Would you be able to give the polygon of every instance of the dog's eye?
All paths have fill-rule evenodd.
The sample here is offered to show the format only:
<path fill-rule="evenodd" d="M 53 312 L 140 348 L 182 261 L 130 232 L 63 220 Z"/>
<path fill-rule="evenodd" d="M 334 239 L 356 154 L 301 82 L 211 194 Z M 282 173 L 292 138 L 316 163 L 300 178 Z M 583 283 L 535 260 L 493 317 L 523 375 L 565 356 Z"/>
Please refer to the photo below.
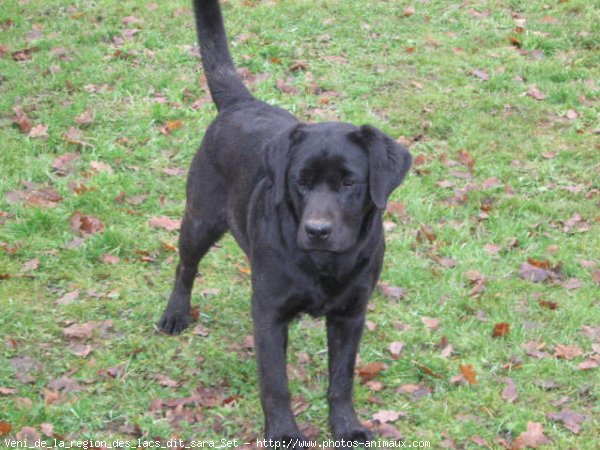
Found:
<path fill-rule="evenodd" d="M 350 187 L 354 186 L 354 181 L 349 179 L 346 179 L 342 181 L 342 185 L 345 187 Z"/>

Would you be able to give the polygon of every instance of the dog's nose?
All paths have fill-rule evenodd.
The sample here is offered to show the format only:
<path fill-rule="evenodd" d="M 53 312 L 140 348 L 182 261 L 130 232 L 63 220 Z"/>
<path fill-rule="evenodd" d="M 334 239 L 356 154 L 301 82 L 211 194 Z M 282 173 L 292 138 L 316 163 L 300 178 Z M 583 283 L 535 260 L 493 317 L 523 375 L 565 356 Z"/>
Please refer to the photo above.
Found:
<path fill-rule="evenodd" d="M 313 220 L 305 223 L 305 229 L 306 233 L 311 240 L 324 240 L 328 239 L 330 235 L 332 230 L 332 226 L 330 222 L 318 220 Z"/>

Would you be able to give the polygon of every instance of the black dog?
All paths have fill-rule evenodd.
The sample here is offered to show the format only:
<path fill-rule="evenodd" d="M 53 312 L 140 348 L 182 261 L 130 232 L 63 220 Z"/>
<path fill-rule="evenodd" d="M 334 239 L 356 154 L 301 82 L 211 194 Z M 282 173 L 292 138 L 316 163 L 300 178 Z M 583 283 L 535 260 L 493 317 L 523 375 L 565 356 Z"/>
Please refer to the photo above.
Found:
<path fill-rule="evenodd" d="M 291 409 L 286 373 L 287 324 L 301 312 L 326 318 L 329 358 L 329 389 L 330 423 L 335 439 L 362 443 L 372 438 L 372 433 L 360 424 L 351 401 L 356 355 L 365 319 L 366 306 L 380 273 L 384 254 L 382 216 L 388 196 L 400 184 L 410 167 L 412 158 L 405 148 L 374 127 L 338 123 L 302 124 L 288 112 L 255 99 L 243 84 L 235 69 L 228 48 L 221 12 L 217 0 L 195 0 L 194 5 L 202 59 L 210 91 L 220 113 L 207 130 L 202 144 L 191 165 L 187 185 L 187 202 L 179 240 L 180 258 L 173 291 L 159 325 L 165 333 L 176 334 L 188 326 L 191 292 L 199 261 L 214 243 L 229 229 L 250 259 L 252 271 L 252 313 L 266 438 L 280 441 L 303 440 Z"/>

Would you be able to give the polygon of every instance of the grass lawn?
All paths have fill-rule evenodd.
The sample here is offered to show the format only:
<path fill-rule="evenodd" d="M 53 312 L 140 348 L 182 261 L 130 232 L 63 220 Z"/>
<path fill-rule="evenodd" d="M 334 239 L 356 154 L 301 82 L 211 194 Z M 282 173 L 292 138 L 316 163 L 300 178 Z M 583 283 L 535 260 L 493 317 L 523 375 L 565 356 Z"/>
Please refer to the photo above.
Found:
<path fill-rule="evenodd" d="M 430 442 L 432 448 L 597 448 L 600 425 L 600 19 L 600 7 L 589 1 L 366 1 L 352 0 L 286 1 L 228 0 L 224 8 L 234 58 L 257 97 L 290 110 L 307 121 L 337 120 L 373 124 L 408 144 L 415 158 L 414 170 L 393 196 L 386 219 L 388 249 L 381 287 L 372 298 L 355 390 L 358 415 L 387 439 Z M 7 0 L 0 10 L 0 437 L 19 439 L 132 441 L 239 439 L 247 443 L 261 435 L 262 419 L 251 339 L 249 266 L 231 237 L 226 237 L 204 259 L 193 297 L 195 322 L 178 338 L 161 335 L 155 325 L 167 300 L 176 263 L 177 224 L 184 207 L 185 172 L 207 126 L 216 114 L 202 77 L 189 2 Z M 288 371 L 298 419 L 309 437 L 328 439 L 326 400 L 326 343 L 323 322 L 304 317 L 291 327 Z"/>

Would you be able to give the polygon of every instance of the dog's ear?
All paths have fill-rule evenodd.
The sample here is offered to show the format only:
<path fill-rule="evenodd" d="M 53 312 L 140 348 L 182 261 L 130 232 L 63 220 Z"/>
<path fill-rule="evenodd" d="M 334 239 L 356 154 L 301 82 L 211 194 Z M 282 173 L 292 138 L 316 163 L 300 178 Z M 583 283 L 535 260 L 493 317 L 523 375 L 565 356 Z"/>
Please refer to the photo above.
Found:
<path fill-rule="evenodd" d="M 381 131 L 374 127 L 369 125 L 362 125 L 359 130 L 351 134 L 351 139 L 358 142 L 367 149 L 369 158 L 369 186 L 371 198 L 373 202 L 378 209 L 383 209 L 386 207 L 387 199 L 394 189 L 400 185 L 411 167 L 412 161 L 412 157 L 406 148 Z"/>
<path fill-rule="evenodd" d="M 285 196 L 287 173 L 292 148 L 300 142 L 304 138 L 305 132 L 302 128 L 302 124 L 299 124 L 289 129 L 283 131 L 274 136 L 267 144 L 263 156 L 263 164 L 266 173 L 273 186 L 274 192 L 274 201 L 275 205 L 281 204 Z"/>

